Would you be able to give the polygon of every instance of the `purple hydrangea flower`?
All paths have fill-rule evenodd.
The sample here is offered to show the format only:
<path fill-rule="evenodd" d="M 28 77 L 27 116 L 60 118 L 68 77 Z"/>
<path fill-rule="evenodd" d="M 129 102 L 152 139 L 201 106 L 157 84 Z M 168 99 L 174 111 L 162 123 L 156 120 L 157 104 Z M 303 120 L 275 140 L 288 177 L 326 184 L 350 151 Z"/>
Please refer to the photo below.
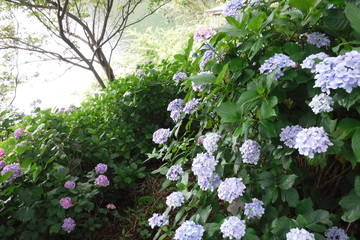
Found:
<path fill-rule="evenodd" d="M 332 106 L 334 103 L 333 99 L 331 97 L 324 93 L 322 93 L 318 95 L 315 95 L 309 105 L 312 109 L 312 111 L 316 114 L 324 112 L 330 112 L 333 110 Z"/>
<path fill-rule="evenodd" d="M 103 174 L 107 171 L 108 167 L 106 164 L 100 163 L 95 167 L 95 171 L 98 173 Z"/>
<path fill-rule="evenodd" d="M 328 37 L 325 34 L 317 32 L 313 32 L 315 33 L 307 34 L 306 33 L 307 39 L 307 43 L 314 45 L 315 45 L 319 48 L 323 46 L 328 46 L 330 45 L 330 41 Z"/>
<path fill-rule="evenodd" d="M 220 227 L 220 231 L 222 232 L 223 236 L 223 238 L 237 239 L 241 239 L 245 234 L 246 227 L 245 222 L 245 221 L 235 216 L 230 216 L 232 217 L 227 218 Z"/>
<path fill-rule="evenodd" d="M 167 220 L 163 214 L 161 215 L 157 213 L 154 213 L 152 217 L 148 219 L 149 225 L 150 225 L 152 229 L 156 226 L 159 227 L 166 225 L 169 223 L 168 218 Z"/>
<path fill-rule="evenodd" d="M 198 177 L 198 184 L 200 188 L 204 191 L 210 190 L 211 191 L 212 191 L 220 185 L 221 181 L 220 176 L 218 174 L 214 173 L 211 177 Z"/>
<path fill-rule="evenodd" d="M 260 159 L 260 146 L 256 141 L 250 140 L 246 140 L 243 144 L 239 149 L 241 153 L 242 157 L 244 163 L 255 164 L 255 165 L 257 164 L 259 159 Z"/>
<path fill-rule="evenodd" d="M 276 75 L 275 78 L 277 79 L 284 75 L 282 71 L 283 68 L 288 67 L 294 67 L 296 66 L 295 62 L 290 59 L 287 55 L 281 54 L 275 54 L 274 56 L 266 60 L 265 61 L 261 66 L 259 70 L 260 70 L 260 73 L 264 73 L 267 75 L 273 72 L 274 71 L 276 71 Z"/>
<path fill-rule="evenodd" d="M 215 133 L 208 133 L 203 141 L 203 145 L 207 152 L 211 154 L 216 151 L 218 147 L 217 143 L 220 139 L 221 137 L 219 134 Z"/>
<path fill-rule="evenodd" d="M 340 88 L 345 89 L 346 92 L 350 93 L 353 88 L 360 86 L 360 52 L 352 51 L 337 57 L 329 57 L 324 59 L 323 61 L 316 65 L 315 72 L 316 72 L 315 79 L 315 83 L 314 87 L 320 87 L 323 92 L 330 93 L 330 89 L 336 89 Z"/>
<path fill-rule="evenodd" d="M 181 99 L 176 99 L 172 101 L 168 104 L 167 111 L 177 111 L 181 112 L 183 109 L 185 104 L 183 100 Z"/>
<path fill-rule="evenodd" d="M 195 31 L 194 35 L 194 39 L 199 42 L 202 41 L 206 41 L 213 37 L 214 36 L 216 32 L 213 29 L 209 28 L 199 28 Z"/>
<path fill-rule="evenodd" d="M 175 74 L 174 74 L 172 79 L 177 83 L 181 80 L 187 78 L 187 74 L 184 72 L 179 72 Z"/>
<path fill-rule="evenodd" d="M 342 229 L 335 226 L 336 227 L 329 228 L 325 233 L 326 240 L 349 240 L 349 238 L 345 231 Z"/>
<path fill-rule="evenodd" d="M 146 75 L 145 74 L 145 70 L 143 69 L 139 69 L 136 71 L 136 75 L 139 77 Z"/>
<path fill-rule="evenodd" d="M 330 56 L 322 52 L 319 52 L 321 53 L 309 55 L 300 65 L 302 68 L 307 69 L 311 69 L 309 70 L 313 73 L 315 73 L 316 66 L 317 64 L 315 60 L 316 59 L 320 60 L 324 60 L 326 58 Z"/>
<path fill-rule="evenodd" d="M 21 172 L 20 164 L 18 163 L 13 163 L 8 165 L 7 165 L 2 169 L 1 174 L 2 176 L 6 174 L 8 172 L 12 172 L 11 176 L 6 180 L 5 179 L 4 183 L 10 183 L 15 179 L 23 175 L 22 170 Z"/>
<path fill-rule="evenodd" d="M 197 177 L 211 177 L 213 173 L 218 162 L 215 158 L 215 157 L 208 153 L 198 153 L 194 159 L 192 165 L 192 170 Z"/>
<path fill-rule="evenodd" d="M 198 145 L 202 145 L 204 140 L 206 137 L 206 135 L 202 135 L 198 138 L 197 143 L 198 141 Z"/>
<path fill-rule="evenodd" d="M 294 148 L 297 148 L 300 154 L 303 155 L 310 157 L 308 158 L 313 158 L 315 153 L 319 153 L 326 152 L 328 148 L 328 147 L 333 145 L 330 141 L 328 135 L 325 131 L 323 127 L 311 127 L 307 129 L 304 129 L 297 134 L 296 136 L 295 143 L 296 141 Z"/>
<path fill-rule="evenodd" d="M 0 149 L 0 159 L 3 159 L 5 155 L 5 150 L 1 148 Z"/>
<path fill-rule="evenodd" d="M 260 217 L 264 214 L 265 210 L 263 206 L 264 204 L 263 202 L 255 198 L 253 198 L 252 201 L 252 203 L 246 203 L 245 206 L 244 214 L 249 218 Z"/>
<path fill-rule="evenodd" d="M 200 100 L 195 98 L 192 99 L 188 102 L 186 104 L 184 108 L 183 107 L 183 112 L 186 114 L 191 114 L 196 111 L 199 104 L 200 104 Z"/>
<path fill-rule="evenodd" d="M 62 228 L 63 230 L 69 233 L 75 229 L 76 225 L 75 221 L 72 218 L 68 217 L 70 218 L 65 218 L 63 223 Z"/>
<path fill-rule="evenodd" d="M 75 181 L 66 181 L 64 185 L 65 188 L 69 189 L 73 189 L 77 186 L 76 185 Z"/>
<path fill-rule="evenodd" d="M 228 178 L 224 180 L 226 181 L 221 182 L 218 188 L 218 197 L 222 200 L 224 200 L 230 203 L 238 197 L 243 195 L 244 191 L 245 191 L 246 187 L 242 181 L 242 178 Z"/>
<path fill-rule="evenodd" d="M 170 129 L 167 129 L 161 128 L 159 129 L 153 133 L 153 142 L 158 143 L 156 144 L 161 144 L 165 143 L 168 139 L 170 135 Z"/>
<path fill-rule="evenodd" d="M 172 181 L 176 181 L 180 179 L 180 177 L 184 172 L 181 166 L 179 165 L 175 165 L 171 166 L 167 172 L 166 177 L 167 179 Z"/>
<path fill-rule="evenodd" d="M 72 207 L 72 201 L 70 197 L 64 197 L 66 198 L 61 198 L 59 202 L 60 202 L 60 204 L 64 209 L 68 209 L 68 208 Z"/>
<path fill-rule="evenodd" d="M 108 209 L 112 209 L 112 210 L 116 209 L 116 206 L 113 204 L 107 204 L 106 207 Z"/>
<path fill-rule="evenodd" d="M 215 55 L 214 51 L 210 50 L 209 50 L 205 51 L 205 52 L 199 65 L 201 71 L 204 71 L 206 63 L 210 60 L 214 58 L 215 56 Z"/>
<path fill-rule="evenodd" d="M 180 192 L 174 192 L 167 196 L 166 201 L 166 205 L 170 207 L 175 207 L 173 208 L 180 207 L 184 202 L 184 197 L 182 193 Z"/>
<path fill-rule="evenodd" d="M 194 84 L 196 83 L 192 82 L 192 86 L 191 84 L 193 90 L 196 91 L 203 91 L 205 89 L 206 85 Z"/>
<path fill-rule="evenodd" d="M 183 222 L 180 227 L 176 230 L 174 238 L 176 240 L 201 240 L 204 232 L 204 228 L 200 225 L 199 225 L 192 221 L 188 220 L 188 221 Z"/>
<path fill-rule="evenodd" d="M 180 118 L 181 112 L 179 111 L 171 111 L 170 115 L 171 119 L 175 122 L 178 122 Z"/>
<path fill-rule="evenodd" d="M 105 187 L 109 185 L 110 184 L 108 178 L 104 175 L 99 175 L 95 180 L 95 184 L 99 185 L 100 186 Z"/>
<path fill-rule="evenodd" d="M 315 240 L 315 238 L 314 234 L 310 233 L 304 229 L 294 228 L 289 230 L 291 231 L 287 233 L 286 236 L 286 240 Z"/>
<path fill-rule="evenodd" d="M 295 142 L 296 136 L 299 132 L 303 130 L 303 129 L 301 126 L 297 125 L 293 126 L 288 126 L 285 128 L 280 129 L 282 130 L 280 134 L 280 140 L 284 142 L 285 145 L 291 148 L 294 148 L 296 141 Z"/>
<path fill-rule="evenodd" d="M 6 166 L 6 162 L 1 160 L 0 163 L 0 170 L 1 170 Z"/>
<path fill-rule="evenodd" d="M 21 135 L 21 134 L 25 132 L 25 130 L 21 128 L 19 128 L 15 130 L 14 135 L 15 139 L 19 139 Z"/>
<path fill-rule="evenodd" d="M 236 18 L 239 14 L 238 10 L 242 9 L 244 5 L 244 1 L 242 0 L 230 0 L 226 5 L 223 11 L 223 14 L 226 18 L 226 16 L 230 16 Z"/>

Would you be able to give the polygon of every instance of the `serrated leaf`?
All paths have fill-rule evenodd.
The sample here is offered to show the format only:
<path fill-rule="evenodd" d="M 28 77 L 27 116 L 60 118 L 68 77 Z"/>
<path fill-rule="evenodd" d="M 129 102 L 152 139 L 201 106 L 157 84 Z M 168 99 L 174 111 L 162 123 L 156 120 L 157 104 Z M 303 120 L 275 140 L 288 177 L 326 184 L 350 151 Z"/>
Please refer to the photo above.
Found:
<path fill-rule="evenodd" d="M 296 209 L 296 213 L 297 215 L 301 214 L 303 215 L 308 214 L 308 213 L 313 211 L 313 203 L 311 199 L 310 198 L 306 198 L 306 199 L 301 200 L 297 206 Z"/>
<path fill-rule="evenodd" d="M 357 158 L 357 161 L 360 162 L 360 129 L 356 130 L 352 137 L 352 141 L 351 145 L 356 158 Z"/>
<path fill-rule="evenodd" d="M 282 190 L 281 193 L 281 197 L 284 202 L 287 202 L 290 207 L 296 207 L 299 202 L 299 195 L 297 191 L 295 189 L 291 188 L 287 190 Z"/>
<path fill-rule="evenodd" d="M 213 83 L 215 82 L 216 78 L 213 74 L 201 74 L 203 75 L 198 75 L 189 77 L 188 79 L 189 79 L 196 84 L 201 85 Z"/>
<path fill-rule="evenodd" d="M 276 116 L 276 113 L 274 108 L 277 104 L 278 103 L 278 99 L 274 96 L 269 97 L 271 98 L 265 99 L 263 101 L 260 110 L 260 114 L 261 118 L 265 118 L 263 119 L 269 118 L 273 116 Z"/>
<path fill-rule="evenodd" d="M 240 108 L 238 104 L 231 102 L 223 102 L 220 106 L 215 109 L 216 113 L 221 117 L 221 121 L 224 122 L 237 122 L 241 120 L 241 117 L 242 113 Z"/>
<path fill-rule="evenodd" d="M 262 12 L 262 13 L 258 15 L 254 18 L 252 19 L 248 25 L 248 29 L 254 31 L 255 31 L 259 30 L 263 22 L 267 17 L 266 13 Z"/>
<path fill-rule="evenodd" d="M 347 222 L 353 222 L 359 219 L 360 219 L 360 197 L 358 196 L 353 192 L 348 195 L 340 200 L 339 204 L 345 211 L 342 217 L 343 220 Z"/>
<path fill-rule="evenodd" d="M 226 73 L 228 68 L 228 64 L 225 64 L 222 69 L 217 78 L 216 77 L 216 81 L 215 84 L 217 85 L 221 85 L 221 84 Z"/>
<path fill-rule="evenodd" d="M 320 223 L 328 224 L 332 224 L 332 222 L 330 220 L 330 215 L 328 211 L 320 209 L 314 211 L 307 213 L 309 214 L 304 215 L 305 218 L 309 224 Z"/>
<path fill-rule="evenodd" d="M 224 33 L 229 36 L 232 37 L 240 37 L 238 38 L 245 36 L 250 33 L 252 33 L 249 30 L 245 29 L 240 29 L 234 28 L 234 27 L 230 25 L 226 25 L 215 29 L 215 31 Z"/>
<path fill-rule="evenodd" d="M 302 11 L 306 12 L 315 5 L 316 1 L 317 0 L 290 0 L 290 4 L 291 6 L 296 8 Z"/>
<path fill-rule="evenodd" d="M 34 215 L 34 211 L 35 212 L 32 208 L 28 207 L 22 207 L 24 208 L 20 208 L 15 214 L 15 217 L 20 220 L 20 221 L 25 222 L 29 221 Z"/>
<path fill-rule="evenodd" d="M 345 12 L 346 17 L 349 21 L 351 26 L 356 32 L 360 33 L 360 8 L 356 6 L 356 5 L 352 3 L 349 3 L 346 5 Z"/>
<path fill-rule="evenodd" d="M 291 188 L 294 184 L 295 181 L 297 177 L 297 175 L 293 174 L 289 174 L 291 175 L 282 175 L 279 180 L 278 185 L 279 188 L 283 190 L 287 190 Z"/>

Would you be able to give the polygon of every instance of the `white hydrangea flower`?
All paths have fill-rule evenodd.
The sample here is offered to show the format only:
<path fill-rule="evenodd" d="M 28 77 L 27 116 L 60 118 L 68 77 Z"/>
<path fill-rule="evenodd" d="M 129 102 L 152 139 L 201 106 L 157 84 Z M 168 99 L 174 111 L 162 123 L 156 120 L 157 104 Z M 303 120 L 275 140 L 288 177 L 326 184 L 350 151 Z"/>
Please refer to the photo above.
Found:
<path fill-rule="evenodd" d="M 312 109 L 312 111 L 316 114 L 324 112 L 330 112 L 334 109 L 332 107 L 334 103 L 333 99 L 331 97 L 324 93 L 322 93 L 318 95 L 315 95 L 309 105 Z"/>

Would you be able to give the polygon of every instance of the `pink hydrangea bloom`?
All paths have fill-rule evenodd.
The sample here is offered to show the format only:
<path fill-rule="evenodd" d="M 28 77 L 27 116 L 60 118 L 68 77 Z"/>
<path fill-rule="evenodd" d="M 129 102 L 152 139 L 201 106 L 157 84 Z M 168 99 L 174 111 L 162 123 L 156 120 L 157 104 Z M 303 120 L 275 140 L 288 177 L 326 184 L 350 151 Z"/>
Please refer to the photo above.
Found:
<path fill-rule="evenodd" d="M 214 36 L 216 32 L 210 28 L 199 28 L 195 31 L 194 36 L 195 41 L 204 41 L 208 40 Z"/>
<path fill-rule="evenodd" d="M 60 201 L 59 201 L 61 206 L 65 209 L 67 209 L 71 207 L 72 205 L 72 203 L 71 198 L 67 197 L 60 199 Z"/>
<path fill-rule="evenodd" d="M 108 167 L 106 164 L 100 163 L 95 167 L 95 171 L 98 173 L 103 174 L 107 171 Z"/>
<path fill-rule="evenodd" d="M 104 175 L 99 175 L 95 180 L 95 184 L 99 185 L 103 187 L 105 187 L 109 185 L 110 184 L 108 178 Z"/>
<path fill-rule="evenodd" d="M 116 209 L 116 206 L 113 204 L 107 204 L 106 207 L 108 209 Z"/>
<path fill-rule="evenodd" d="M 76 185 L 75 181 L 66 181 L 64 185 L 65 188 L 69 189 L 73 189 L 77 186 Z"/>
<path fill-rule="evenodd" d="M 25 130 L 21 128 L 17 129 L 16 129 L 14 133 L 14 137 L 17 139 L 19 139 L 21 134 L 25 132 Z"/>
<path fill-rule="evenodd" d="M 3 159 L 5 155 L 5 150 L 1 148 L 0 149 L 0 159 Z"/>

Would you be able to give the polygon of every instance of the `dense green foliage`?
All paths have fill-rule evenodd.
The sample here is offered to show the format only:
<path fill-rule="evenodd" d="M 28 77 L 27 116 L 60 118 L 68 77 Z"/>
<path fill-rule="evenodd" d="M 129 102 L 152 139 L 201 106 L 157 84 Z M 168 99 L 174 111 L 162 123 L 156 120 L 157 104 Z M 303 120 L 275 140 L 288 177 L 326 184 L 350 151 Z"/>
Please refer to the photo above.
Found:
<path fill-rule="evenodd" d="M 193 58 L 188 54 L 193 50 L 191 40 L 185 54 L 175 55 L 176 59 L 191 76 L 181 82 L 181 91 L 186 93 L 185 102 L 195 97 L 200 99 L 201 103 L 196 113 L 180 119 L 171 130 L 169 140 L 149 156 L 166 161 L 163 166 L 153 173 L 166 174 L 171 165 L 181 165 L 185 172 L 178 181 L 165 180 L 162 188 L 172 191 L 180 191 L 185 198 L 185 203 L 179 208 L 167 208 L 164 212 L 170 223 L 159 229 L 153 239 L 169 239 L 174 237 L 175 232 L 185 220 L 191 220 L 205 228 L 203 239 L 223 239 L 220 227 L 229 216 L 234 215 L 246 221 L 246 234 L 243 239 L 285 239 L 286 234 L 293 228 L 302 228 L 314 234 L 317 239 L 325 239 L 324 233 L 332 226 L 342 227 L 353 240 L 359 237 L 360 201 L 359 187 L 360 173 L 360 122 L 359 87 L 353 89 L 350 93 L 342 89 L 331 89 L 330 95 L 334 101 L 333 111 L 315 114 L 309 106 L 311 99 L 322 91 L 314 85 L 314 73 L 299 66 L 309 55 L 324 52 L 334 57 L 344 54 L 353 50 L 360 51 L 359 6 L 347 1 L 324 1 L 306 0 L 304 1 L 283 1 L 262 3 L 254 7 L 244 7 L 237 18 L 226 17 L 226 24 L 216 29 L 217 33 L 206 45 L 211 44 L 214 48 L 215 57 L 206 63 L 205 70 L 210 74 L 200 75 L 199 64 L 206 50 L 196 50 Z M 205 152 L 204 147 L 198 144 L 198 137 L 214 132 L 221 136 L 214 156 L 218 162 L 215 172 L 222 180 L 233 177 L 241 178 L 246 187 L 245 193 L 230 204 L 219 199 L 217 190 L 201 190 L 192 169 L 194 160 L 198 153 Z M 312 158 L 302 155 L 295 149 L 284 145 L 279 136 L 284 127 L 299 124 L 302 128 L 323 127 L 332 144 L 322 153 L 318 153 Z M 268 75 L 260 73 L 259 69 L 267 59 L 272 57 L 277 53 L 283 53 L 297 64 L 293 67 L 285 67 L 283 76 L 277 79 L 274 71 Z M 257 165 L 243 162 L 239 147 L 248 139 L 257 141 L 261 147 L 261 156 Z M 244 215 L 244 205 L 250 202 L 253 197 L 264 202 L 265 214 L 260 218 L 250 219 Z M 323 32 L 329 37 L 330 47 L 318 47 L 307 42 L 305 33 Z M 191 87 L 191 82 L 198 84 L 206 84 L 205 91 L 196 92 Z"/>

